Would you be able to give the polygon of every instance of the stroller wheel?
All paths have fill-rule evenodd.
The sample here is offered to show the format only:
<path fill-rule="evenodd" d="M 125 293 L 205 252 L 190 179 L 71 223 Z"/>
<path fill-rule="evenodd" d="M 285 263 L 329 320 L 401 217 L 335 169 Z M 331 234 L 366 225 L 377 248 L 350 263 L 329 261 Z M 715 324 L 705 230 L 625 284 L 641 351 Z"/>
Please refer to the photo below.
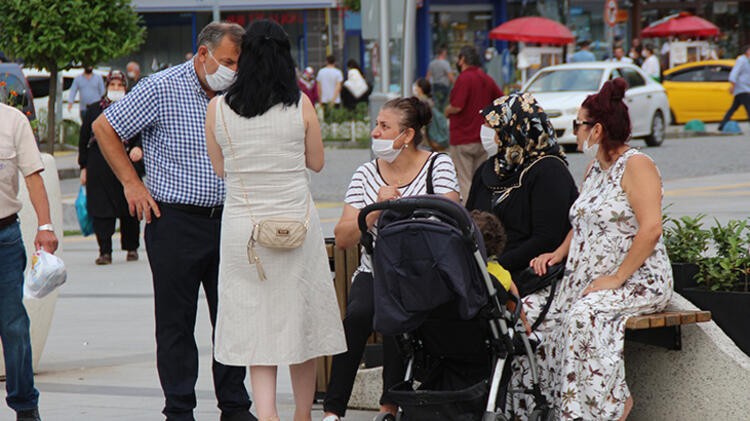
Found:
<path fill-rule="evenodd" d="M 389 413 L 381 413 L 379 414 L 373 418 L 373 421 L 396 421 L 397 417 Z"/>

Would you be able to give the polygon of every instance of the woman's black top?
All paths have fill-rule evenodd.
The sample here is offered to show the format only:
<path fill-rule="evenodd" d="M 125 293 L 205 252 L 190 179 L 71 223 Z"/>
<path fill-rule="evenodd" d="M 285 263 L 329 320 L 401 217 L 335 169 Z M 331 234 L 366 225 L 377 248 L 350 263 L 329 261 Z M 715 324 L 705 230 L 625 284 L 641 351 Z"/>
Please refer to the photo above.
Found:
<path fill-rule="evenodd" d="M 128 207 L 121 184 L 106 161 L 99 148 L 92 130 L 92 124 L 101 114 L 103 110 L 99 101 L 89 105 L 85 114 L 79 137 L 79 151 L 78 162 L 81 169 L 87 169 L 87 209 L 92 216 L 98 218 L 110 218 L 123 216 L 128 214 Z M 135 146 L 141 147 L 140 134 L 129 140 L 125 146 L 127 154 Z M 139 176 L 144 175 L 143 158 L 139 162 L 133 164 Z"/>
<path fill-rule="evenodd" d="M 498 196 L 493 189 L 518 184 L 518 175 L 501 183 L 493 171 L 494 160 L 490 159 L 481 165 L 474 175 L 470 192 L 466 205 L 469 210 L 475 209 L 492 212 L 498 216 L 505 228 L 507 235 L 507 242 L 505 250 L 498 258 L 498 262 L 513 274 L 529 266 L 530 260 L 542 253 L 551 252 L 560 245 L 571 228 L 568 213 L 571 206 L 578 196 L 578 191 L 574 181 L 566 165 L 560 160 L 553 158 L 545 158 L 535 163 L 524 176 L 521 186 L 513 190 L 507 198 L 498 204 L 493 205 L 493 198 Z"/>

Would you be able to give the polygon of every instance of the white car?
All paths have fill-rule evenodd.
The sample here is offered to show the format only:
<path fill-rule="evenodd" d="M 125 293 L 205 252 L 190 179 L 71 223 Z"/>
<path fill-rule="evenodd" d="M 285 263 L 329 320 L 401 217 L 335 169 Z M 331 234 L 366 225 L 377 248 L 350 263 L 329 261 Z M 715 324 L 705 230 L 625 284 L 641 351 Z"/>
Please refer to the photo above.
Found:
<path fill-rule="evenodd" d="M 49 83 L 49 79 L 50 75 L 48 71 L 34 68 L 24 68 L 23 72 L 31 86 L 34 96 L 34 105 L 38 114 L 43 109 L 45 114 L 48 107 Z M 80 125 L 81 121 L 78 107 L 79 95 L 76 96 L 75 105 L 72 110 L 68 111 L 68 99 L 71 86 L 74 78 L 83 73 L 83 68 L 74 68 L 67 70 L 61 71 L 63 79 L 63 96 L 57 100 L 62 102 L 62 119 L 72 121 Z M 105 68 L 95 68 L 93 73 L 103 78 L 107 77 L 109 69 Z"/>
<path fill-rule="evenodd" d="M 664 142 L 666 128 L 670 121 L 669 102 L 663 87 L 647 75 L 638 67 L 631 64 L 608 62 L 586 62 L 565 64 L 547 67 L 538 71 L 522 88 L 523 93 L 529 92 L 534 96 L 549 116 L 555 130 L 558 142 L 568 150 L 575 150 L 576 140 L 572 126 L 580 106 L 587 96 L 598 91 L 607 80 L 622 77 L 627 81 L 629 86 L 625 95 L 625 102 L 628 106 L 631 122 L 632 138 L 643 138 L 648 146 L 659 146 Z"/>

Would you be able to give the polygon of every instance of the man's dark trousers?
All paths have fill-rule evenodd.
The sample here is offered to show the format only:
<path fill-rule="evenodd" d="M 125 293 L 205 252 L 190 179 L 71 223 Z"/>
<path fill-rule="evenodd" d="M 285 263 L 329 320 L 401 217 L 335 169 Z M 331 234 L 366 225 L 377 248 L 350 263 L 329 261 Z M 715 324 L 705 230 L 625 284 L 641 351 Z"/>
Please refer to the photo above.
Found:
<path fill-rule="evenodd" d="M 737 109 L 742 105 L 745 109 L 749 117 L 750 115 L 750 93 L 741 93 L 734 96 L 732 104 L 722 120 L 718 126 L 718 130 L 721 131 L 726 123 L 730 120 Z"/>
<path fill-rule="evenodd" d="M 155 301 L 157 355 L 157 367 L 166 402 L 163 412 L 169 420 L 193 420 L 192 412 L 196 405 L 195 386 L 198 374 L 198 351 L 194 336 L 199 289 L 202 284 L 207 299 L 211 323 L 215 326 L 217 306 L 217 290 L 221 213 L 209 216 L 172 208 L 160 203 L 161 217 L 153 219 L 145 228 L 145 241 L 153 277 Z M 231 367 L 220 364 L 214 360 L 212 366 L 214 385 L 219 407 L 224 415 L 249 411 L 250 401 L 244 382 L 246 371 L 245 367 Z"/>

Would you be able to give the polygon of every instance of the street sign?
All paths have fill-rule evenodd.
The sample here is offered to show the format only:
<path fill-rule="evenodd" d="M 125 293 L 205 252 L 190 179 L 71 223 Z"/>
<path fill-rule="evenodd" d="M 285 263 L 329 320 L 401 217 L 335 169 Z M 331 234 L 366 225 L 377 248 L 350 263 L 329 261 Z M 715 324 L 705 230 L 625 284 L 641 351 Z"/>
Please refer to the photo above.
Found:
<path fill-rule="evenodd" d="M 617 22 L 618 9 L 617 0 L 607 0 L 605 4 L 604 13 L 604 20 L 607 25 L 613 28 Z"/>

